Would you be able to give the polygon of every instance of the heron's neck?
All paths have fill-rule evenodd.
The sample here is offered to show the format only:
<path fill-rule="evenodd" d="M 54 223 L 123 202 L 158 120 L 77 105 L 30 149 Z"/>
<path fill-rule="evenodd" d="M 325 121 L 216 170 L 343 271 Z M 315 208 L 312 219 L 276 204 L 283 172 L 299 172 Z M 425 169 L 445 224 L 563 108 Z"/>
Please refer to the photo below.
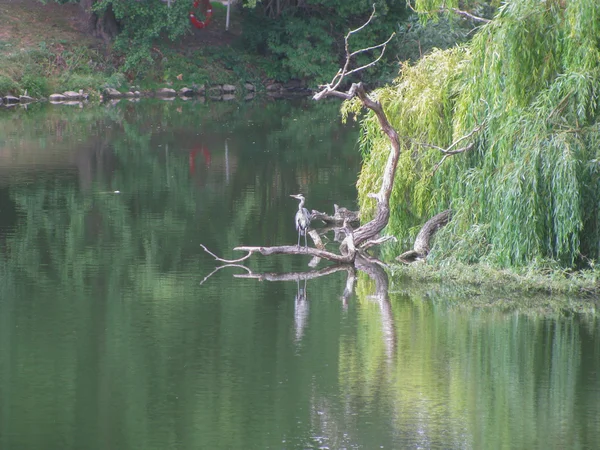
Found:
<path fill-rule="evenodd" d="M 299 210 L 302 210 L 304 206 L 305 202 L 305 199 L 301 199 L 299 205 Z"/>

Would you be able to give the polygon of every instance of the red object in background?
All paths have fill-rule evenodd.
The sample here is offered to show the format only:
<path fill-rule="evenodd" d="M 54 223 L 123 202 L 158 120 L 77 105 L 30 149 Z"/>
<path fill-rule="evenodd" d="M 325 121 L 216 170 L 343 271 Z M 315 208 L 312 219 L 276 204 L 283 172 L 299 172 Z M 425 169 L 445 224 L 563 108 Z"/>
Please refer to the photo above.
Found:
<path fill-rule="evenodd" d="M 195 173 L 195 162 L 196 156 L 200 153 L 203 155 L 205 164 L 209 168 L 211 161 L 211 155 L 208 149 L 204 146 L 200 146 L 195 148 L 190 151 L 189 156 L 189 161 L 190 173 Z"/>
<path fill-rule="evenodd" d="M 212 7 L 209 0 L 195 0 L 192 8 L 198 8 L 201 4 L 201 9 L 205 17 L 206 18 L 202 21 L 197 18 L 192 10 L 189 14 L 190 21 L 195 27 L 201 29 L 205 27 L 210 23 L 212 16 L 213 12 Z"/>

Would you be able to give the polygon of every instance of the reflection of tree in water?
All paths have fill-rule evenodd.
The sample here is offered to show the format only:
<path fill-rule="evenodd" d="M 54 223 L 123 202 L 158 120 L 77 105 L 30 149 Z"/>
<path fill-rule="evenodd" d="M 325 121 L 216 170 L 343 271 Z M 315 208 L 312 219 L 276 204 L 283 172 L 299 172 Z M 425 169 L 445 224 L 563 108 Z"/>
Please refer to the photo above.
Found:
<path fill-rule="evenodd" d="M 384 401 L 391 409 L 392 427 L 400 432 L 399 438 L 404 446 L 475 448 L 499 445 L 510 436 L 511 445 L 525 448 L 541 442 L 550 447 L 552 442 L 573 443 L 566 430 L 577 426 L 573 411 L 578 410 L 574 392 L 587 383 L 580 380 L 583 371 L 581 358 L 584 341 L 579 337 L 585 318 L 566 318 L 537 309 L 504 311 L 502 299 L 478 298 L 472 303 L 458 291 L 437 295 L 431 285 L 403 289 L 404 295 L 392 294 L 389 310 L 374 307 L 371 302 L 362 301 L 364 312 L 358 325 L 362 331 L 359 342 L 348 342 L 343 367 L 379 368 L 360 372 L 350 371 L 352 376 L 340 378 L 350 402 L 357 398 L 377 398 L 379 391 L 394 395 Z M 386 315 L 395 323 L 394 334 L 396 341 L 393 364 L 388 367 L 388 351 L 379 351 L 378 344 L 388 340 L 385 328 L 381 331 Z M 357 353 L 349 348 L 359 345 L 369 350 Z M 585 440 L 583 431 L 574 441 Z M 359 296 L 366 297 L 371 288 Z"/>
<path fill-rule="evenodd" d="M 304 334 L 304 330 L 307 324 L 310 308 L 306 290 L 307 279 L 303 279 L 303 284 L 300 283 L 300 279 L 297 279 L 297 291 L 294 303 L 294 317 L 295 339 L 298 344 L 301 341 Z"/>
<path fill-rule="evenodd" d="M 315 375 L 302 359 L 296 367 L 303 371 L 294 400 L 309 413 L 306 448 L 323 441 L 332 448 L 349 447 L 379 424 L 365 425 L 356 414 L 380 419 L 383 436 L 393 435 L 399 443 L 413 444 L 481 448 L 489 443 L 501 445 L 507 435 L 523 449 L 539 444 L 567 447 L 576 440 L 591 448 L 597 435 L 586 415 L 600 400 L 589 388 L 600 369 L 597 344 L 598 322 L 577 316 L 578 306 L 563 309 L 573 317 L 563 317 L 550 308 L 524 315 L 519 307 L 503 310 L 509 300 L 500 298 L 496 306 L 484 295 L 469 308 L 460 290 L 436 292 L 427 287 L 405 287 L 403 294 L 389 294 L 387 273 L 378 265 L 334 266 L 290 276 L 288 295 L 305 294 L 289 307 L 285 331 L 275 340 L 254 327 L 242 327 L 224 300 L 206 307 L 216 314 L 194 314 L 194 308 L 211 298 L 222 298 L 222 285 L 207 282 L 198 288 L 202 259 L 197 244 L 207 235 L 217 249 L 231 248 L 240 241 L 240 230 L 256 229 L 255 214 L 261 204 L 280 210 L 277 194 L 287 203 L 287 193 L 297 191 L 296 180 L 286 175 L 286 163 L 258 160 L 281 168 L 279 186 L 252 190 L 256 176 L 249 163 L 257 154 L 241 155 L 234 141 L 229 148 L 242 161 L 228 184 L 223 173 L 221 197 L 213 205 L 189 176 L 189 155 L 170 140 L 168 147 L 147 148 L 147 143 L 125 140 L 102 144 L 82 157 L 80 177 L 74 170 L 61 177 L 36 172 L 36 177 L 0 188 L 18 213 L 15 225 L 2 236 L 0 321 L 0 397 L 5 414 L 0 422 L 0 437 L 14 432 L 30 438 L 30 449 L 48 446 L 12 418 L 26 416 L 30 423 L 48 424 L 48 411 L 74 418 L 74 423 L 52 423 L 42 430 L 53 436 L 68 427 L 84 430 L 86 406 L 92 410 L 99 444 L 110 448 L 116 442 L 135 442 L 147 448 L 167 448 L 182 444 L 158 411 L 176 412 L 189 443 L 201 445 L 210 436 L 220 435 L 224 446 L 242 449 L 246 432 L 265 437 L 274 430 L 273 422 L 254 420 L 242 406 L 270 402 L 273 419 L 281 429 L 286 419 L 295 424 L 300 413 L 291 413 L 283 406 L 288 399 L 266 391 L 243 390 L 240 363 L 282 371 L 263 375 L 265 384 L 276 385 L 285 371 L 270 359 L 291 340 L 302 342 L 302 350 L 292 347 L 293 359 L 313 345 L 330 360 L 331 367 Z M 315 301 L 316 278 L 339 272 L 347 274 L 339 308 L 358 309 L 352 334 L 335 336 L 336 327 Z M 229 286 L 243 320 L 264 313 L 266 282 L 251 293 L 241 279 Z M 242 363 L 202 351 L 205 340 L 217 341 L 223 356 L 243 348 Z M 76 313 L 81 319 L 72 331 L 54 329 Z M 218 423 L 202 421 L 208 407 L 224 416 Z M 293 265 L 284 260 L 267 267 L 289 272 Z M 48 396 L 47 374 L 61 381 Z M 219 215 L 224 203 L 238 205 L 229 216 Z M 255 239 L 276 233 L 265 225 Z M 291 228 L 290 237 L 295 241 L 291 220 L 277 226 Z M 290 152 L 289 158 L 311 159 L 301 153 Z M 34 360 L 36 373 L 24 371 Z M 171 354 L 178 345 L 185 348 L 179 355 Z M 183 333 L 185 321 L 197 321 Z M 212 223 L 201 222 L 203 215 L 211 216 Z M 31 334 L 19 331 L 30 325 Z"/>
<path fill-rule="evenodd" d="M 294 312 L 294 328 L 296 341 L 304 339 L 306 327 L 305 287 L 301 283 L 342 271 L 347 271 L 347 286 L 340 307 L 344 307 L 352 293 L 355 280 L 361 285 L 357 299 L 364 313 L 358 315 L 358 341 L 343 342 L 340 357 L 339 379 L 341 387 L 340 406 L 335 398 L 319 393 L 315 386 L 320 383 L 315 378 L 311 400 L 311 426 L 304 445 L 340 448 L 357 441 L 346 430 L 356 430 L 358 436 L 364 431 L 356 420 L 356 410 L 378 408 L 388 411 L 389 426 L 396 431 L 397 442 L 405 446 L 441 446 L 482 448 L 490 443 L 499 444 L 506 441 L 505 430 L 510 430 L 511 442 L 525 448 L 541 441 L 551 446 L 553 441 L 569 447 L 573 441 L 566 430 L 577 426 L 577 391 L 580 387 L 582 373 L 595 373 L 597 368 L 584 367 L 581 357 L 585 342 L 581 337 L 580 318 L 548 317 L 549 309 L 518 310 L 504 311 L 506 303 L 499 299 L 479 299 L 470 306 L 459 290 L 437 297 L 434 290 L 423 285 L 423 295 L 394 296 L 390 301 L 388 275 L 377 261 L 357 260 L 356 266 L 332 266 L 319 270 L 281 274 L 248 272 L 237 277 L 258 279 L 264 281 L 295 281 L 297 289 Z M 539 430 L 538 423 L 550 424 L 551 432 Z M 575 441 L 586 440 L 585 426 Z M 555 311 L 559 311 L 564 305 L 560 300 Z M 539 389 L 540 383 L 549 389 Z"/>

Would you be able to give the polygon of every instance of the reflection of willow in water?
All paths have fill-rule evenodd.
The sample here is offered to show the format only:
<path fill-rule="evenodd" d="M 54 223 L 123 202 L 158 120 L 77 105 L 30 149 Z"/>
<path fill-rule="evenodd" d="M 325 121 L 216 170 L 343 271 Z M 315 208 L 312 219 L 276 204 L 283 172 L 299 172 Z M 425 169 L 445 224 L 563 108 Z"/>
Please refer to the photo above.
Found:
<path fill-rule="evenodd" d="M 387 312 L 370 299 L 373 287 L 364 276 L 359 281 L 360 307 L 359 342 L 346 342 L 340 354 L 340 383 L 350 405 L 358 398 L 380 401 L 380 395 L 392 392 L 394 396 L 383 399 L 399 437 L 408 446 L 456 448 L 589 448 L 599 439 L 597 426 L 583 411 L 582 404 L 593 405 L 600 400 L 598 393 L 590 398 L 581 398 L 581 392 L 589 389 L 590 378 L 600 370 L 600 349 L 585 346 L 589 336 L 600 333 L 596 320 L 587 321 L 579 316 L 566 317 L 525 316 L 516 312 L 503 312 L 501 308 L 473 309 L 470 314 L 446 301 L 424 296 L 392 296 L 391 308 L 397 341 L 392 369 L 385 348 L 389 338 L 381 326 Z M 592 392 L 598 392 L 597 378 L 593 383 Z M 582 340 L 581 332 L 589 335 L 587 340 Z M 364 371 L 353 370 L 354 367 L 366 367 Z"/>

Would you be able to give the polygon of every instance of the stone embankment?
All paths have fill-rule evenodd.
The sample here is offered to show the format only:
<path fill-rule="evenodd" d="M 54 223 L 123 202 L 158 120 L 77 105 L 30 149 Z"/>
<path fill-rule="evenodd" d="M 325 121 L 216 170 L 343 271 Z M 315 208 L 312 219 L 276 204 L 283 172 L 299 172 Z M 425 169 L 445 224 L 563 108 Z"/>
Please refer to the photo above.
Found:
<path fill-rule="evenodd" d="M 203 101 L 207 99 L 215 101 L 250 100 L 257 95 L 257 87 L 251 83 L 245 83 L 241 86 L 229 84 L 221 84 L 184 87 L 178 90 L 167 87 L 161 88 L 155 91 L 140 91 L 135 85 L 126 91 L 122 91 L 112 88 L 105 88 L 100 97 L 100 101 L 117 101 L 121 99 L 134 99 L 154 97 L 168 100 L 178 98 L 184 99 L 197 98 Z M 264 84 L 263 89 L 267 96 L 278 98 L 284 98 L 309 95 L 313 93 L 300 80 L 293 80 L 287 83 L 269 82 Z M 77 91 L 68 91 L 51 95 L 48 99 L 52 104 L 80 105 L 89 99 L 89 95 L 82 90 Z M 47 99 L 36 99 L 25 95 L 17 96 L 7 95 L 0 98 L 0 105 L 7 106 L 29 103 Z"/>

